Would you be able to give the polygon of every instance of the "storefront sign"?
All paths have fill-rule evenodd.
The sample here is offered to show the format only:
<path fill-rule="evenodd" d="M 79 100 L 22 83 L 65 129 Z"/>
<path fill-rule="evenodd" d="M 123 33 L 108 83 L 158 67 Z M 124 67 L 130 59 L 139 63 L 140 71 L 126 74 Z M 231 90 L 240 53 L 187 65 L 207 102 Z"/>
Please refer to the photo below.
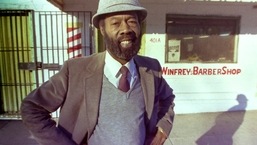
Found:
<path fill-rule="evenodd" d="M 162 71 L 163 75 L 237 75 L 241 73 L 241 69 L 237 68 L 230 68 L 226 66 L 224 66 L 220 68 L 203 68 L 198 66 L 194 66 L 191 68 L 176 68 L 162 67 Z"/>

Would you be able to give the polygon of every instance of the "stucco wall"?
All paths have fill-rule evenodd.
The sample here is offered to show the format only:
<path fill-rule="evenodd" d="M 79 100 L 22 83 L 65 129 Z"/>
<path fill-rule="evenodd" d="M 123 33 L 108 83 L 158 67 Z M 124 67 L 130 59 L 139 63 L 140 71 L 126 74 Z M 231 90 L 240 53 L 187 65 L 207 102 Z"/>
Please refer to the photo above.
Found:
<path fill-rule="evenodd" d="M 190 113 L 207 112 L 226 111 L 236 105 L 240 107 L 234 107 L 233 110 L 240 110 L 245 109 L 249 110 L 253 109 L 257 109 L 256 100 L 257 102 L 257 42 L 257 14 L 256 16 L 257 9 L 253 9 L 253 3 L 209 2 L 175 2 L 173 3 L 162 1 L 157 3 L 151 2 L 143 2 L 143 4 L 148 10 L 146 37 L 146 44 L 145 55 L 156 58 L 161 62 L 162 66 L 174 69 L 191 69 L 195 67 L 211 69 L 221 68 L 225 67 L 231 69 L 241 69 L 240 73 L 236 75 L 207 75 L 203 74 L 191 75 L 164 75 L 164 76 L 174 90 L 177 96 L 176 99 L 176 113 Z M 182 63 L 166 64 L 164 60 L 165 46 L 165 42 L 166 38 L 165 33 L 165 20 L 166 14 L 214 15 L 217 16 L 241 16 L 240 29 L 240 33 L 238 39 L 238 62 L 230 64 L 223 63 L 221 64 L 217 63 L 213 64 L 195 63 Z M 249 100 L 241 100 L 240 105 L 237 99 L 243 96 Z M 157 40 L 154 42 L 150 40 Z"/>

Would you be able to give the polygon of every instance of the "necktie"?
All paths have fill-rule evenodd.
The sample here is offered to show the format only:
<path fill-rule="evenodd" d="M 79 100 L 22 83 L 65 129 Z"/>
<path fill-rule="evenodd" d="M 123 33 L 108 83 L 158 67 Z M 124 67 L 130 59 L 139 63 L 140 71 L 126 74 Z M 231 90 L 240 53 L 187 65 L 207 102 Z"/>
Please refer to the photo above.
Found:
<path fill-rule="evenodd" d="M 129 72 L 128 68 L 126 66 L 122 66 L 120 70 L 121 74 L 122 74 L 120 80 L 119 79 L 119 84 L 118 89 L 122 90 L 123 92 L 127 92 L 130 88 L 129 82 L 127 78 L 127 76 Z"/>

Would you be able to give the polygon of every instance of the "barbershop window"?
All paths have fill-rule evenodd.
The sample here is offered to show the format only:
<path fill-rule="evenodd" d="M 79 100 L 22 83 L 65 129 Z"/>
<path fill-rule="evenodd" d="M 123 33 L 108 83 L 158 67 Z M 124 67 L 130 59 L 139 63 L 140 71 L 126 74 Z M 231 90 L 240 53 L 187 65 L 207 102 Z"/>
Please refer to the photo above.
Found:
<path fill-rule="evenodd" d="M 233 63 L 237 62 L 237 42 L 239 30 L 240 17 L 211 16 L 182 15 L 178 15 L 166 14 L 166 30 L 167 38 L 165 58 L 166 63 L 182 62 L 189 63 L 193 62 L 206 63 Z"/>

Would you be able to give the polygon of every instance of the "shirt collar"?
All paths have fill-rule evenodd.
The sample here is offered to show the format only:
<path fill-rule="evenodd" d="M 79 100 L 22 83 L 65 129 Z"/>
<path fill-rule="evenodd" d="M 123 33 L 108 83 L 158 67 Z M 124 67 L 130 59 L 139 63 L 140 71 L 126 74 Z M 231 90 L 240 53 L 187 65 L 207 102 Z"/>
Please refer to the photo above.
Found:
<path fill-rule="evenodd" d="M 112 57 L 108 51 L 106 51 L 105 64 L 105 65 L 112 75 L 113 76 L 118 77 L 120 75 L 119 70 L 120 69 L 122 65 L 116 60 Z M 125 66 L 127 67 L 132 77 L 136 76 L 137 75 L 136 68 L 133 57 L 131 60 L 124 65 Z"/>

